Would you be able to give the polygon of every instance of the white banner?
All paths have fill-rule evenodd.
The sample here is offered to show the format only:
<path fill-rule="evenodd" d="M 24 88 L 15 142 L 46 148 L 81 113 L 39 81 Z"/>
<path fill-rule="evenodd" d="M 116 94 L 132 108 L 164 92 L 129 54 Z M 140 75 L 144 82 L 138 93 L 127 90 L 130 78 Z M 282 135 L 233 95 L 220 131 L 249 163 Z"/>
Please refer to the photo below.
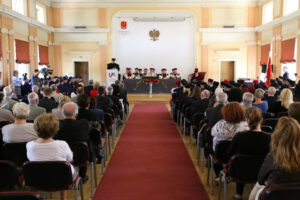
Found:
<path fill-rule="evenodd" d="M 116 80 L 118 80 L 118 70 L 116 69 L 108 69 L 107 72 L 107 86 L 110 86 L 115 83 Z"/>

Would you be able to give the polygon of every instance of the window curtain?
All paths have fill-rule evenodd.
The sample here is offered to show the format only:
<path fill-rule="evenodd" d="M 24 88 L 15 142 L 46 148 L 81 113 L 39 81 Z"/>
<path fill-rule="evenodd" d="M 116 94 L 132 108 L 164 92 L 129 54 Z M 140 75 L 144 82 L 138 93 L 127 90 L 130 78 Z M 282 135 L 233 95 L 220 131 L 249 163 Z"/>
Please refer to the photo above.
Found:
<path fill-rule="evenodd" d="M 281 41 L 281 57 L 280 62 L 283 63 L 292 63 L 296 61 L 294 58 L 295 48 L 295 38 L 292 39 Z"/>
<path fill-rule="evenodd" d="M 39 61 L 40 59 L 39 65 L 49 65 L 48 51 L 48 47 L 46 46 L 39 45 Z"/>
<path fill-rule="evenodd" d="M 21 64 L 28 64 L 30 63 L 29 48 L 29 43 L 25 41 L 19 40 L 15 40 L 16 44 L 16 63 Z"/>
<path fill-rule="evenodd" d="M 265 45 L 261 46 L 261 54 L 260 65 L 267 65 L 268 63 L 269 54 L 270 50 L 270 44 Z"/>

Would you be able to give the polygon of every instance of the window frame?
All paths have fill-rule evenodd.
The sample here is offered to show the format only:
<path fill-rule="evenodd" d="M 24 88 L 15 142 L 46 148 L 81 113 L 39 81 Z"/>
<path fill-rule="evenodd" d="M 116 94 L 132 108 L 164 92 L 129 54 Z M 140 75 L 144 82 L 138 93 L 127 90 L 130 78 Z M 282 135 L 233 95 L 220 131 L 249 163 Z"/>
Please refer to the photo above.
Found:
<path fill-rule="evenodd" d="M 46 24 L 47 22 L 46 6 L 38 2 L 36 2 L 36 7 L 35 5 L 36 13 L 36 20 L 41 23 Z M 38 15 L 39 12 L 37 11 L 40 9 L 44 10 L 43 11 L 43 21 L 40 21 Z"/>
<path fill-rule="evenodd" d="M 274 12 L 273 14 L 274 10 L 274 5 L 273 1 L 271 1 L 263 5 L 262 10 L 262 24 L 266 24 L 272 21 L 274 17 Z M 270 19 L 265 15 L 267 15 L 266 12 L 269 7 L 272 7 L 271 12 L 272 16 Z"/>
<path fill-rule="evenodd" d="M 299 6 L 299 1 L 291 0 L 283 0 L 283 16 L 289 15 L 290 14 L 298 10 Z M 291 6 L 291 8 L 296 8 L 293 10 L 287 10 L 288 6 L 287 5 L 288 3 L 292 4 L 295 3 L 296 1 L 297 6 L 295 5 L 296 6 Z"/>
<path fill-rule="evenodd" d="M 12 6 L 12 10 L 20 14 L 27 16 L 27 0 L 12 0 L 11 4 Z M 17 5 L 20 1 L 23 2 L 23 10 L 21 13 L 17 8 L 16 10 L 15 5 Z"/>

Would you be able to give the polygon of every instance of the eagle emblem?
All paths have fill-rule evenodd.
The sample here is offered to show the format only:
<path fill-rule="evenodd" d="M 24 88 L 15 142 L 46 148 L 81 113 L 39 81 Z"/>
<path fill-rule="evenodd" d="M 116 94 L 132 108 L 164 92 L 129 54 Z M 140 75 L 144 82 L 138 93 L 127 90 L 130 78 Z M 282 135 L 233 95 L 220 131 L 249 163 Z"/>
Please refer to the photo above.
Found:
<path fill-rule="evenodd" d="M 158 30 L 154 29 L 150 31 L 149 32 L 149 36 L 152 38 L 150 39 L 154 41 L 158 40 L 159 35 L 160 37 L 160 32 Z"/>

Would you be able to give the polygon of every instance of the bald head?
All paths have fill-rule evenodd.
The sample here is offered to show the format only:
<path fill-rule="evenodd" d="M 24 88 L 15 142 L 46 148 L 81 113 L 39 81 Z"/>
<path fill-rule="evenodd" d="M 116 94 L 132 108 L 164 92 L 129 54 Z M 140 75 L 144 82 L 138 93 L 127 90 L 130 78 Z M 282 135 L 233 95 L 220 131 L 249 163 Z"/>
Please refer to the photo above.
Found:
<path fill-rule="evenodd" d="M 65 119 L 76 119 L 78 114 L 78 105 L 76 103 L 72 102 L 67 102 L 69 103 L 64 104 L 63 109 L 63 114 Z"/>
<path fill-rule="evenodd" d="M 207 90 L 203 90 L 201 93 L 201 99 L 206 99 L 210 97 L 210 92 Z"/>

